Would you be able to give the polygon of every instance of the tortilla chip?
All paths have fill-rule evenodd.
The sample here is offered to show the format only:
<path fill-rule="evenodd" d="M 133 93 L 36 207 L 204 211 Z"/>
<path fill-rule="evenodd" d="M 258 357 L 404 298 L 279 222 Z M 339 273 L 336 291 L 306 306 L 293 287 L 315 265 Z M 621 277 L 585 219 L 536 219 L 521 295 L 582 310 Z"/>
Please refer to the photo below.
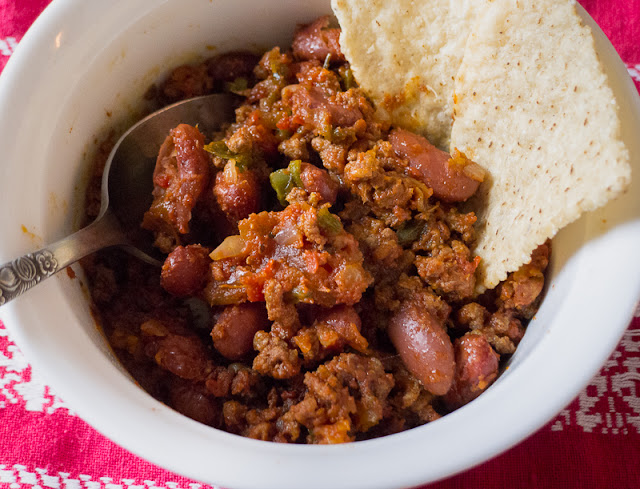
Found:
<path fill-rule="evenodd" d="M 629 154 L 620 138 L 620 125 L 616 102 L 596 54 L 590 29 L 583 25 L 571 0 L 494 0 L 478 17 L 467 42 L 465 53 L 455 84 L 456 104 L 450 148 L 458 148 L 490 172 L 471 204 L 478 214 L 478 240 L 475 252 L 481 259 L 479 283 L 486 288 L 493 288 L 511 272 L 528 262 L 534 249 L 585 212 L 601 206 L 624 191 L 630 182 Z"/>
<path fill-rule="evenodd" d="M 426 136 L 434 144 L 443 148 L 448 147 L 452 121 L 454 77 L 459 68 L 475 11 L 485 4 L 485 0 L 442 0 L 424 1 L 402 0 L 332 0 L 332 6 L 342 29 L 340 40 L 341 49 L 349 60 L 356 80 L 376 105 L 379 116 L 395 124 Z"/>

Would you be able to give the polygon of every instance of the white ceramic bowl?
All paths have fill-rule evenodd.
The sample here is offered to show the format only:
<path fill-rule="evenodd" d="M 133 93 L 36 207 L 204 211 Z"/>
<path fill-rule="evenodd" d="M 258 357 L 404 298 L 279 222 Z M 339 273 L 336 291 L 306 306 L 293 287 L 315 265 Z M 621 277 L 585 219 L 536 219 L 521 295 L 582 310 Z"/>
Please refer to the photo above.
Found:
<path fill-rule="evenodd" d="M 610 354 L 627 326 L 640 291 L 640 137 L 640 101 L 622 63 L 600 30 L 594 27 L 598 49 L 621 105 L 624 136 L 632 156 L 636 182 L 624 197 L 563 230 L 555 239 L 549 291 L 506 373 L 476 401 L 434 423 L 393 436 L 338 446 L 289 446 L 246 439 L 201 425 L 163 406 L 137 387 L 120 367 L 96 327 L 80 284 L 62 273 L 0 310 L 9 331 L 30 362 L 81 417 L 114 441 L 142 457 L 191 478 L 234 488 L 386 488 L 411 486 L 442 478 L 484 461 L 524 439 L 570 402 Z M 55 0 L 23 39 L 0 79 L 0 220 L 1 226 L 0 263 L 70 233 L 82 204 L 82 187 L 97 139 L 108 126 L 131 115 L 146 88 L 155 78 L 177 63 L 229 49 L 287 44 L 296 23 L 306 22 L 330 11 L 329 1 L 269 0 L 115 0 L 107 1 Z M 38 236 L 36 240 L 20 230 L 23 226 Z"/>

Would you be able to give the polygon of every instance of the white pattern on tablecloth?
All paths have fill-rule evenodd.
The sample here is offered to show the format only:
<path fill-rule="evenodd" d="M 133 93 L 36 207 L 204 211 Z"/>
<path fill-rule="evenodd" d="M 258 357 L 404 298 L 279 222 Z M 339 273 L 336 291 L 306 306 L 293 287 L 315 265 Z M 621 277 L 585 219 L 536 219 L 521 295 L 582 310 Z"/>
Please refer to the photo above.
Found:
<path fill-rule="evenodd" d="M 628 71 L 631 77 L 638 82 L 640 82 L 640 64 L 626 64 L 627 68 Z"/>
<path fill-rule="evenodd" d="M 59 489 L 203 489 L 207 488 L 220 489 L 216 486 L 212 486 L 196 483 L 184 483 L 168 481 L 159 483 L 152 480 L 141 480 L 137 478 L 127 478 L 117 479 L 109 477 L 101 477 L 95 478 L 89 475 L 82 474 L 72 477 L 70 473 L 62 472 L 51 474 L 45 468 L 32 468 L 18 464 L 12 466 L 0 465 L 0 487 L 6 487 L 10 489 L 40 489 L 44 487 Z"/>
<path fill-rule="evenodd" d="M 18 43 L 15 37 L 7 37 L 0 40 L 0 55 L 9 57 L 14 52 L 16 48 Z"/>
<path fill-rule="evenodd" d="M 0 324 L 0 408 L 5 407 L 9 404 L 22 404 L 27 411 L 51 413 L 59 409 L 64 409 L 73 414 L 59 397 L 34 374 L 31 367 L 15 344 L 8 339 L 8 331 Z"/>
<path fill-rule="evenodd" d="M 585 433 L 618 434 L 640 433 L 640 329 L 629 329 L 625 333 L 617 349 L 607 361 L 601 370 L 578 396 L 577 402 L 565 409 L 556 417 L 551 426 L 551 431 L 562 431 L 572 426 L 581 428 Z"/>

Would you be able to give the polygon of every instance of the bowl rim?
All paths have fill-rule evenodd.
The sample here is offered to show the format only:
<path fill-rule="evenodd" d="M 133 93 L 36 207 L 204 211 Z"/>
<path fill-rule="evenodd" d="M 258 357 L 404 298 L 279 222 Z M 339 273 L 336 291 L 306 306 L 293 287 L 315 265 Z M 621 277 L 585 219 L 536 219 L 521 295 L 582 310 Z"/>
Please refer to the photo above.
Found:
<path fill-rule="evenodd" d="M 551 330 L 530 354 L 545 358 L 548 370 L 557 370 L 554 374 L 538 375 L 530 362 L 522 361 L 474 402 L 428 425 L 386 437 L 336 446 L 283 445 L 247 439 L 204 426 L 181 415 L 154 400 L 131 382 L 122 382 L 121 372 L 106 358 L 92 359 L 86 351 L 76 358 L 95 363 L 95 372 L 76 371 L 58 360 L 46 338 L 39 338 L 29 324 L 42 319 L 25 300 L 16 300 L 1 311 L 11 336 L 33 366 L 83 419 L 110 439 L 134 453 L 161 466 L 190 478 L 237 488 L 261 486 L 267 488 L 299 487 L 299 483 L 283 480 L 282 473 L 293 473 L 305 478 L 310 488 L 331 485 L 353 488 L 380 488 L 412 486 L 435 481 L 472 467 L 508 449 L 541 427 L 568 403 L 590 379 L 615 347 L 630 321 L 640 290 L 640 277 L 627 280 L 628 287 L 618 296 L 617 311 L 601 311 L 583 320 L 597 321 L 613 318 L 612 334 L 602 339 L 585 338 L 574 347 L 587 349 L 591 355 L 590 368 L 564 364 L 562 334 Z M 51 40 L 56 36 L 63 19 L 72 18 L 82 0 L 54 0 L 26 33 L 0 77 L 0 108 L 11 98 L 13 104 L 29 104 L 28 93 L 20 89 L 21 79 L 42 72 L 32 64 L 50 53 Z M 574 283 L 584 280 L 595 272 L 588 258 L 610 247 L 623 253 L 637 248 L 640 243 L 640 210 L 638 205 L 636 220 L 612 230 L 579 253 L 571 265 L 576 273 Z M 617 77 L 626 68 L 595 23 L 579 8 L 596 37 L 610 46 L 604 57 L 607 67 L 616 66 Z M 65 299 L 56 283 L 50 283 L 34 296 L 54 305 Z M 520 389 L 521 396 L 508 405 L 495 406 L 495 400 L 521 383 L 528 386 L 528 392 Z M 629 78 L 625 100 L 640 120 L 640 97 Z M 105 398 L 115 399 L 107 408 L 131 408 L 134 415 L 126 420 L 121 416 L 111 416 L 103 404 Z M 99 397 L 85 395 L 97 373 L 104 376 L 103 395 Z M 452 440 L 445 450 L 423 444 L 430 438 Z M 92 343 L 90 337 L 72 339 L 73 348 L 83 349 Z M 189 443 L 191 456 L 195 450 L 201 454 L 185 461 L 183 443 Z M 512 429 L 495 437 L 497 421 Z M 467 446 L 468 450 L 463 457 L 454 457 L 456 446 Z M 640 258 L 634 257 L 628 267 L 640 270 Z M 576 308 L 582 300 L 569 294 L 568 301 Z M 381 454 L 394 454 L 391 464 L 382 462 Z M 98 13 L 107 6 L 83 6 Z M 593 288 L 594 297 L 609 281 Z M 527 411 L 528 422 L 521 422 L 520 413 Z M 554 321 L 573 320 L 566 313 Z M 597 273 L 606 274 L 606 270 L 596 269 Z"/>

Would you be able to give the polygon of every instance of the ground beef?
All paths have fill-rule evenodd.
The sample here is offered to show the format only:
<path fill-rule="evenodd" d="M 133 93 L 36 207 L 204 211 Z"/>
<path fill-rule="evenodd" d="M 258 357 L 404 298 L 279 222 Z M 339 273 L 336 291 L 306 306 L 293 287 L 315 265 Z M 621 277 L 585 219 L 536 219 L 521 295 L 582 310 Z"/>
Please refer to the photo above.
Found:
<path fill-rule="evenodd" d="M 386 225 L 396 228 L 411 219 L 413 212 L 422 213 L 429 212 L 429 198 L 432 194 L 430 189 L 414 178 L 395 171 L 386 171 L 384 167 L 388 159 L 393 158 L 388 144 L 381 143 L 375 149 L 350 155 L 349 160 L 344 170 L 344 179 L 350 190 L 354 195 L 358 196 L 363 204 L 368 207 L 373 214 L 385 221 Z"/>
<path fill-rule="evenodd" d="M 516 311 L 525 318 L 531 318 L 537 309 L 537 304 L 544 285 L 544 271 L 548 265 L 550 249 L 550 245 L 546 243 L 534 250 L 530 263 L 524 265 L 517 271 L 509 275 L 505 281 L 498 286 L 499 296 L 499 304 L 502 308 Z"/>
<path fill-rule="evenodd" d="M 380 361 L 374 358 L 353 354 L 342 354 L 322 365 L 314 372 L 306 373 L 304 382 L 308 390 L 303 400 L 289 409 L 290 416 L 309 430 L 308 442 L 321 444 L 354 441 L 353 431 L 365 432 L 378 423 L 382 419 L 386 405 L 386 399 L 393 386 L 393 376 L 386 374 Z"/>
<path fill-rule="evenodd" d="M 285 341 L 275 334 L 260 331 L 255 334 L 253 342 L 255 350 L 259 352 L 253 360 L 253 369 L 264 375 L 268 375 L 276 379 L 288 379 L 297 375 L 300 371 L 301 364 L 298 352 L 294 349 L 289 347 Z"/>
<path fill-rule="evenodd" d="M 473 295 L 475 287 L 475 271 L 479 263 L 479 258 L 472 258 L 469 250 L 462 242 L 453 240 L 450 246 L 442 246 L 435 249 L 429 257 L 421 256 L 416 257 L 416 264 L 420 277 L 435 290 L 442 295 L 453 301 L 458 301 L 469 298 Z"/>

